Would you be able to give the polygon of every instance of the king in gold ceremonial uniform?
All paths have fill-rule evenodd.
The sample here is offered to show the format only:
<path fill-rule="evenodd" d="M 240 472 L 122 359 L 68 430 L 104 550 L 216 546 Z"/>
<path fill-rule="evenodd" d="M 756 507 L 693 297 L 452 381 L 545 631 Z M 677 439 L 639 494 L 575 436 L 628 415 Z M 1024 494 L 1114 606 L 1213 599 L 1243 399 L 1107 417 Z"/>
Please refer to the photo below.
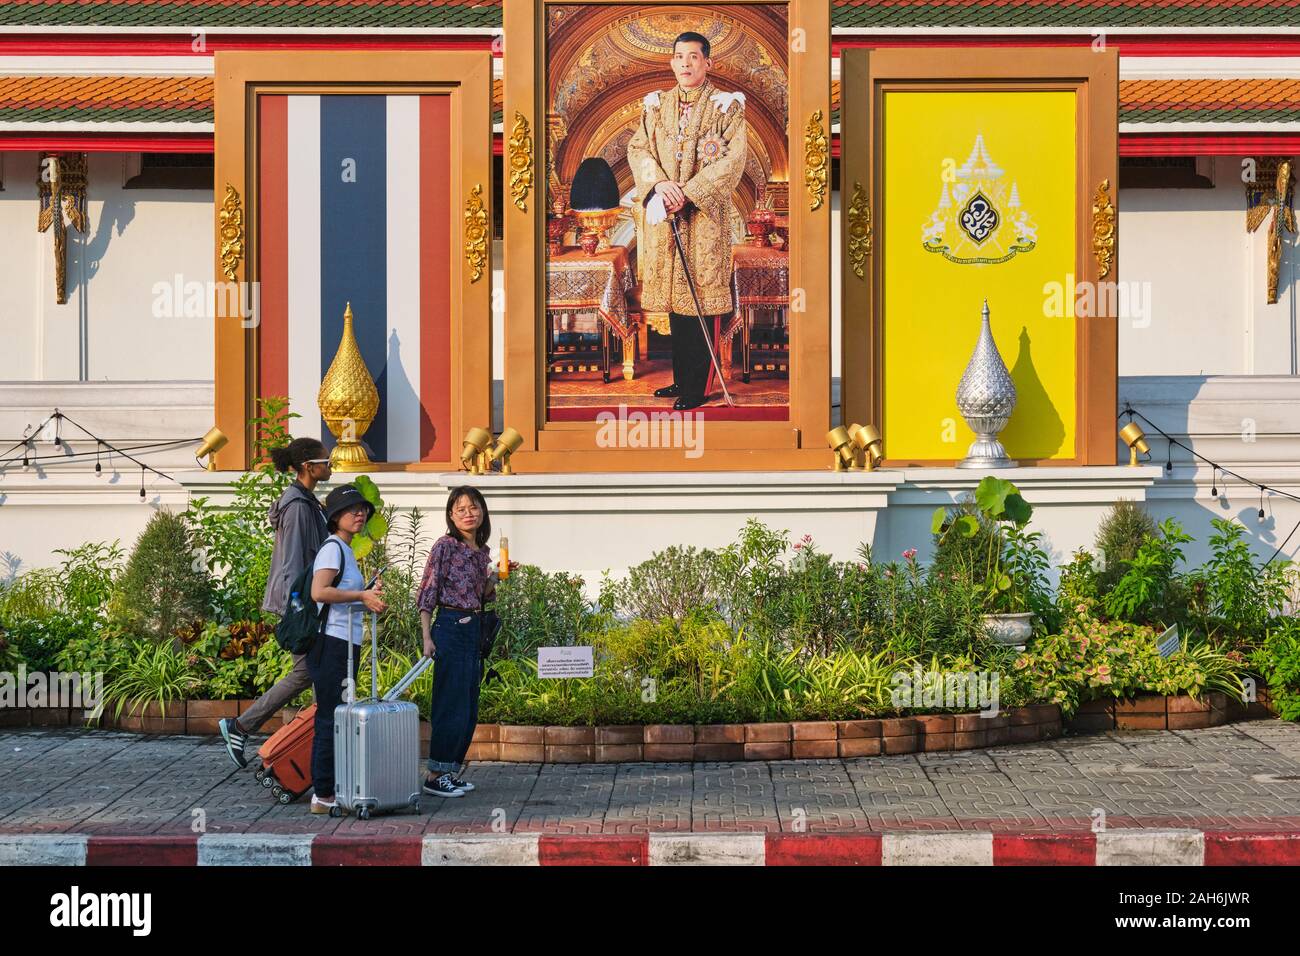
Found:
<path fill-rule="evenodd" d="M 684 33 L 675 40 L 672 66 L 679 85 L 671 90 L 646 95 L 641 120 L 628 146 L 628 160 L 635 180 L 637 201 L 643 209 L 658 198 L 669 215 L 675 214 L 699 304 L 715 346 L 723 318 L 732 312 L 732 240 L 730 221 L 734 194 L 744 170 L 746 148 L 745 95 L 718 91 L 707 78 L 711 64 L 709 40 L 698 33 Z M 674 384 L 655 391 L 657 397 L 676 397 L 675 409 L 694 408 L 706 402 L 714 373 L 708 348 L 668 220 L 652 225 L 649 209 L 639 235 L 638 266 L 642 281 L 642 306 L 648 312 L 669 312 Z"/>

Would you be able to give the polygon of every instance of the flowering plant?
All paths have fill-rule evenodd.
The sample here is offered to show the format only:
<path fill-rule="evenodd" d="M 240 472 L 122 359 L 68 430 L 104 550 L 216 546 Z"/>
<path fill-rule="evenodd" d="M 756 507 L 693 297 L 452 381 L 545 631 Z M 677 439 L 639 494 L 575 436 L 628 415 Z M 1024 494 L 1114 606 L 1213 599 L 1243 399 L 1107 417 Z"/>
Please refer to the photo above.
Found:
<path fill-rule="evenodd" d="M 1205 645 L 1183 648 L 1166 657 L 1159 655 L 1157 633 L 1150 627 L 1097 619 L 1088 603 L 1077 606 L 1075 615 L 1059 633 L 1035 640 L 1031 650 L 1021 655 L 1014 665 L 1016 672 L 1029 681 L 1033 699 L 1059 704 L 1066 716 L 1073 714 L 1081 704 L 1092 699 L 1130 697 L 1142 692 L 1172 695 L 1185 693 L 1195 697 L 1206 690 L 1218 690 L 1240 697 L 1244 664 L 1240 656 L 1225 655 Z"/>

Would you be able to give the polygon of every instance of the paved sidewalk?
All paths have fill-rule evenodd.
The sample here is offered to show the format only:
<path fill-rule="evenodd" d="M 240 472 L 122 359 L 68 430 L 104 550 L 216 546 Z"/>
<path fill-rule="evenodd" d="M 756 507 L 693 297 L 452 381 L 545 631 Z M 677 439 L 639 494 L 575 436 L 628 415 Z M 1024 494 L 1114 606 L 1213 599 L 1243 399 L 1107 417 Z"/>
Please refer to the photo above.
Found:
<path fill-rule="evenodd" d="M 1112 733 L 976 751 L 852 759 L 688 764 L 475 764 L 467 774 L 479 789 L 459 800 L 425 797 L 422 812 L 376 817 L 369 821 L 311 816 L 304 802 L 278 807 L 249 771 L 235 771 L 216 738 L 164 737 L 82 730 L 23 730 L 0 733 L 0 834 L 74 834 L 78 837 L 261 834 L 404 837 L 432 834 L 594 834 L 621 835 L 755 832 L 794 834 L 860 834 L 907 831 L 962 831 L 1041 834 L 1089 832 L 1101 812 L 1106 830 L 1138 828 L 1300 834 L 1300 725 L 1268 720 L 1193 731 Z"/>

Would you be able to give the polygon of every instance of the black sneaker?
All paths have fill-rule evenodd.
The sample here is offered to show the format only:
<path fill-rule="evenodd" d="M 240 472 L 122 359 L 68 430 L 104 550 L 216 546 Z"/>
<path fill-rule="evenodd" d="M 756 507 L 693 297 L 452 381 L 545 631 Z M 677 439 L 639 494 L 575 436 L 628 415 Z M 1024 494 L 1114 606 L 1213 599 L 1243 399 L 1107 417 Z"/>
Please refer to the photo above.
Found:
<path fill-rule="evenodd" d="M 459 777 L 453 775 L 451 778 L 451 782 L 453 786 L 465 792 L 469 792 L 475 790 L 475 785 Z"/>
<path fill-rule="evenodd" d="M 444 773 L 431 780 L 426 776 L 422 791 L 427 794 L 443 797 L 463 797 L 465 791 L 454 784 L 450 773 Z"/>
<path fill-rule="evenodd" d="M 233 718 L 224 718 L 219 721 L 219 731 L 226 745 L 227 753 L 238 768 L 243 769 L 247 767 L 247 760 L 244 753 L 246 735 L 239 731 Z"/>

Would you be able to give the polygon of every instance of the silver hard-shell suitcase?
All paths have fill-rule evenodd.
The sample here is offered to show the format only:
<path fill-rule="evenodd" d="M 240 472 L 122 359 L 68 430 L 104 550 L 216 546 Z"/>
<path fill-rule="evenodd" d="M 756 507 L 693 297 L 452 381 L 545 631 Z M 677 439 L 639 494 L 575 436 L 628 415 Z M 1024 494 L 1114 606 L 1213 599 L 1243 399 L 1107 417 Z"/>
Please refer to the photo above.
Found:
<path fill-rule="evenodd" d="M 430 659 L 424 658 L 381 700 L 378 695 L 377 676 L 377 616 L 372 615 L 372 697 L 345 702 L 336 708 L 334 718 L 334 746 L 337 812 L 355 811 L 360 819 L 368 819 L 371 813 L 413 808 L 418 811 L 422 783 L 419 762 L 419 715 L 415 704 L 393 699 L 430 665 Z M 356 686 L 349 655 L 349 687 Z"/>

